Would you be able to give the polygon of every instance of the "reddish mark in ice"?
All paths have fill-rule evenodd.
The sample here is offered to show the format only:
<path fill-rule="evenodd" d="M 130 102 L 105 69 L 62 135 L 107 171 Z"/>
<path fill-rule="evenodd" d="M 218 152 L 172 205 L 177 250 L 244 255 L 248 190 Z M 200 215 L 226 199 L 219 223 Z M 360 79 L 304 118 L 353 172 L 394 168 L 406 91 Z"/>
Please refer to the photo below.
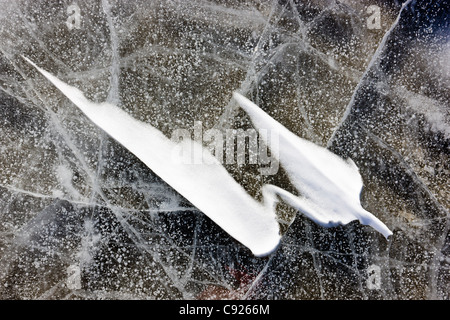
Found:
<path fill-rule="evenodd" d="M 227 266 L 226 268 L 238 283 L 238 288 L 236 289 L 230 290 L 224 287 L 217 285 L 210 285 L 198 295 L 196 298 L 200 300 L 237 300 L 242 298 L 248 290 L 255 279 L 258 276 L 252 273 L 251 273 L 243 266 L 239 265 L 240 269 L 235 269 L 231 267 Z"/>

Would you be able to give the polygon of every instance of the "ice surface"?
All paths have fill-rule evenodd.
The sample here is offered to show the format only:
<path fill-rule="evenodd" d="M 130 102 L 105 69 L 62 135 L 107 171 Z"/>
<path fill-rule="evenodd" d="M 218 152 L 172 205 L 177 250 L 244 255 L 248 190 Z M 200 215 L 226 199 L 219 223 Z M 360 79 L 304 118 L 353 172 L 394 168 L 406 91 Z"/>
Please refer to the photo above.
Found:
<path fill-rule="evenodd" d="M 450 101 L 448 1 L 422 1 L 400 1 L 264 1 L 252 0 L 56 1 L 0 0 L 0 255 L 0 297 L 4 299 L 194 298 L 303 299 L 449 299 L 450 264 L 449 213 L 449 142 L 448 137 Z M 117 106 L 136 120 L 147 123 L 168 137 L 178 128 L 191 130 L 196 122 L 202 122 L 204 130 L 251 129 L 251 118 L 232 100 L 232 91 L 240 92 L 295 135 L 327 149 L 344 159 L 351 158 L 358 168 L 364 185 L 360 198 L 362 206 L 387 225 L 393 234 L 388 241 L 372 228 L 356 222 L 325 229 L 281 201 L 276 206 L 283 239 L 275 253 L 259 259 L 149 169 L 146 165 L 94 124 L 20 56 L 24 55 L 84 95 L 92 103 L 106 102 Z M 229 164 L 223 165 L 252 198 L 262 200 L 262 186 L 269 184 L 300 197 L 282 166 L 276 175 L 261 175 L 259 164 Z M 379 6 L 379 17 L 368 7 Z"/>

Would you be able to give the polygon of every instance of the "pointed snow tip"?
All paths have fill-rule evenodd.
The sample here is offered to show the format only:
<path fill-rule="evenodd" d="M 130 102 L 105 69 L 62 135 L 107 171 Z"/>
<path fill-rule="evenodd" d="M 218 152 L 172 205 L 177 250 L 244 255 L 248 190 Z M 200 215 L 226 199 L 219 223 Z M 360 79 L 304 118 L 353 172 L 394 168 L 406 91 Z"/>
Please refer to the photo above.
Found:
<path fill-rule="evenodd" d="M 37 70 L 45 76 L 46 72 L 46 71 L 43 70 L 37 65 L 27 57 L 23 55 L 21 55 L 22 58 Z"/>
<path fill-rule="evenodd" d="M 393 233 L 385 224 L 375 217 L 373 216 L 371 221 L 367 223 L 362 223 L 370 226 L 380 233 L 389 241 L 391 236 L 393 235 Z"/>
<path fill-rule="evenodd" d="M 234 98 L 236 97 L 240 97 L 243 95 L 237 91 L 234 91 L 232 94 Z"/>
<path fill-rule="evenodd" d="M 236 91 L 234 91 L 232 95 L 233 98 L 239 103 L 243 103 L 244 101 L 247 102 L 249 101 L 252 102 L 242 94 Z"/>
<path fill-rule="evenodd" d="M 243 104 L 250 103 L 256 105 L 256 104 L 244 95 L 244 94 L 237 91 L 233 91 L 232 95 L 233 99 L 239 103 L 239 104 Z"/>
<path fill-rule="evenodd" d="M 30 64 L 35 67 L 37 67 L 35 63 L 34 63 L 27 57 L 23 55 L 21 55 L 22 58 Z"/>

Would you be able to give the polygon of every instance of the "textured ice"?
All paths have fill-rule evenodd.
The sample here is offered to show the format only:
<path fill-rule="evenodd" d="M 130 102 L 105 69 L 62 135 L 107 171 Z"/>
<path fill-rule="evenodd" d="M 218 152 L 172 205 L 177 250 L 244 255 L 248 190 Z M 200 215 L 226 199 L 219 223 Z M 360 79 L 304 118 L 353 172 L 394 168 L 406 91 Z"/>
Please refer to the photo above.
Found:
<path fill-rule="evenodd" d="M 0 296 L 4 299 L 194 298 L 301 299 L 449 299 L 450 265 L 449 212 L 449 112 L 450 98 L 448 1 L 406 1 L 372 1 L 253 0 L 57 1 L 1 0 L 0 23 L 0 221 Z M 283 237 L 278 249 L 268 257 L 258 258 L 161 179 L 141 161 L 86 118 L 71 102 L 22 59 L 22 54 L 69 85 L 79 88 L 92 103 L 112 103 L 135 119 L 149 124 L 169 137 L 176 128 L 191 129 L 196 121 L 201 121 L 205 129 L 227 130 L 252 128 L 251 118 L 232 100 L 232 91 L 240 92 L 295 135 L 327 148 L 344 159 L 351 158 L 359 169 L 364 185 L 361 195 L 361 206 L 382 221 L 393 233 L 389 241 L 372 228 L 356 222 L 326 229 L 280 201 L 276 210 Z M 224 164 L 228 172 L 253 198 L 262 200 L 261 187 L 269 183 L 300 197 L 282 166 L 276 175 L 261 175 L 257 164 Z M 379 7 L 379 18 L 369 7 Z"/>

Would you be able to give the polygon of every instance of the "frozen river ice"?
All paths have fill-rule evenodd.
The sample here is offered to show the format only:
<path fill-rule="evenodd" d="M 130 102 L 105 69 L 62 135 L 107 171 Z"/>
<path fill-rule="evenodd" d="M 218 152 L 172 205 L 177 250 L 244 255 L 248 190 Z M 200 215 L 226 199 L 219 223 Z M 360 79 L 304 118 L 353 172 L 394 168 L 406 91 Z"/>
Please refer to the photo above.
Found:
<path fill-rule="evenodd" d="M 14 1 L 0 0 L 0 76 L 0 299 L 126 299 L 227 299 L 450 299 L 449 187 L 450 93 L 449 1 L 380 1 L 251 0 L 127 1 Z M 21 57 L 25 56 L 66 83 L 80 89 L 93 103 L 111 102 L 140 121 L 150 124 L 168 137 L 181 128 L 195 133 L 195 123 L 201 123 L 204 131 L 227 132 L 252 128 L 251 120 L 232 98 L 233 91 L 241 92 L 293 133 L 356 163 L 364 183 L 360 204 L 394 232 L 388 240 L 374 229 L 357 222 L 325 229 L 280 200 L 276 213 L 282 236 L 280 246 L 267 257 L 256 257 L 125 148 L 92 123 L 75 105 Z M 244 163 L 223 161 L 230 175 L 255 199 L 261 199 L 262 186 L 271 184 L 295 194 L 296 190 L 289 179 L 289 167 L 261 175 L 261 164 L 246 155 Z"/>

